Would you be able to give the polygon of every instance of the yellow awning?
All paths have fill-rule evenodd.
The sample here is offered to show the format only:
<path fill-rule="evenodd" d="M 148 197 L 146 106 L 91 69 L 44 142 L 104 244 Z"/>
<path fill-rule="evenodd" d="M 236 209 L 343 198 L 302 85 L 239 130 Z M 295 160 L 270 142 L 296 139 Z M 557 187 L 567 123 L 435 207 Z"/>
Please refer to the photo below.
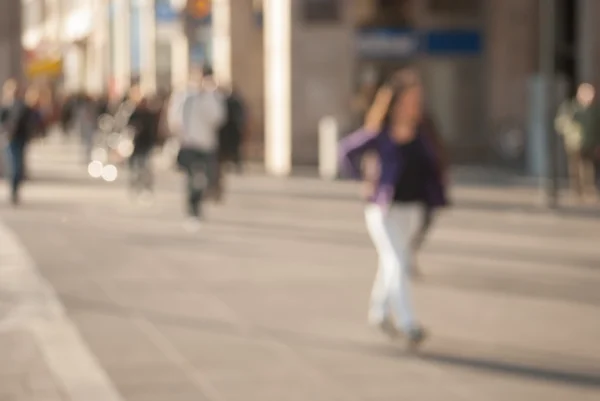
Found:
<path fill-rule="evenodd" d="M 39 60 L 31 62 L 27 67 L 26 73 L 29 78 L 33 78 L 43 76 L 59 76 L 62 72 L 62 60 L 58 59 L 47 59 L 43 60 Z"/>

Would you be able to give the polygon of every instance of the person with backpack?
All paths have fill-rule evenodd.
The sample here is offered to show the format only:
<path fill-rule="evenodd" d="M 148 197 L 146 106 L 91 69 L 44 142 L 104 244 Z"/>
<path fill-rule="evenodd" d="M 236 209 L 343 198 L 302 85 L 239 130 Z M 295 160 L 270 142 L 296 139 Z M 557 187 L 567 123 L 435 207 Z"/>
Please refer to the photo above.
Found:
<path fill-rule="evenodd" d="M 213 76 L 212 68 L 205 67 L 201 73 L 197 73 L 191 77 L 190 84 L 179 102 L 173 102 L 172 107 L 177 108 L 170 115 L 181 120 L 177 123 L 171 125 L 179 135 L 180 143 L 180 148 L 177 158 L 177 163 L 180 169 L 186 174 L 187 184 L 187 210 L 189 218 L 188 224 L 190 230 L 194 231 L 198 228 L 203 216 L 201 208 L 207 192 L 214 188 L 217 179 L 219 132 L 226 118 L 226 108 L 224 99 Z"/>
<path fill-rule="evenodd" d="M 13 81 L 5 85 L 5 102 L 0 113 L 0 122 L 3 132 L 7 139 L 6 151 L 9 167 L 10 203 L 16 206 L 20 203 L 20 189 L 25 177 L 25 156 L 27 147 L 30 141 L 43 131 L 43 119 L 39 112 L 26 99 L 33 97 L 33 88 L 30 88 L 25 96 L 18 84 Z"/>

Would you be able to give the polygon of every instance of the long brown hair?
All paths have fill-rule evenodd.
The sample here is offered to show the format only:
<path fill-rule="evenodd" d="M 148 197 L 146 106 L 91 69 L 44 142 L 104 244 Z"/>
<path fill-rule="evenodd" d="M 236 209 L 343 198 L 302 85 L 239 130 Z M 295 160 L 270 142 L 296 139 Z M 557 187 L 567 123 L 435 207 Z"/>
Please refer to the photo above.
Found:
<path fill-rule="evenodd" d="M 410 89 L 421 85 L 421 79 L 417 70 L 412 67 L 406 67 L 394 73 L 387 81 L 386 85 L 392 89 L 393 94 L 384 119 L 383 127 L 386 128 L 390 125 L 395 105 L 398 100 Z"/>

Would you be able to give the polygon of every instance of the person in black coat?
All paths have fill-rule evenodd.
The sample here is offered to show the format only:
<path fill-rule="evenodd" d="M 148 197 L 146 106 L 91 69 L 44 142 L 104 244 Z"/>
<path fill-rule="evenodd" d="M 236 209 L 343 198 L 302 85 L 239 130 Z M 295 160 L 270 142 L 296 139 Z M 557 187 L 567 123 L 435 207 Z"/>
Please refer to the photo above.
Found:
<path fill-rule="evenodd" d="M 239 95 L 233 88 L 228 91 L 225 91 L 226 95 L 227 120 L 221 129 L 219 135 L 219 160 L 221 165 L 229 163 L 233 163 L 238 173 L 243 172 L 243 157 L 242 152 L 244 136 L 247 126 L 247 116 L 244 103 Z"/>
<path fill-rule="evenodd" d="M 0 123 L 2 127 L 2 131 L 7 138 L 7 150 L 9 166 L 10 202 L 14 205 L 20 204 L 20 192 L 21 186 L 25 178 L 25 159 L 26 149 L 30 141 L 43 131 L 43 119 L 37 109 L 27 102 L 19 85 L 14 85 L 12 99 L 4 104 L 0 112 Z"/>
<path fill-rule="evenodd" d="M 152 193 L 153 189 L 153 176 L 150 161 L 153 150 L 157 143 L 159 135 L 159 127 L 161 115 L 161 106 L 157 98 L 143 98 L 135 108 L 129 119 L 129 126 L 133 128 L 134 132 L 133 143 L 133 151 L 129 161 L 132 175 L 131 178 L 131 188 L 136 195 L 148 195 Z"/>

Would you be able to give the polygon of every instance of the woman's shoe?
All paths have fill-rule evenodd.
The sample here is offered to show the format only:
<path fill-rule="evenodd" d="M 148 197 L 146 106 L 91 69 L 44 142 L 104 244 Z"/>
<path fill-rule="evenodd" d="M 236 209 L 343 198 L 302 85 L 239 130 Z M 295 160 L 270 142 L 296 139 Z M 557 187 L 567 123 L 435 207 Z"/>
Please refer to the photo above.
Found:
<path fill-rule="evenodd" d="M 418 348 L 424 341 L 427 337 L 427 333 L 425 329 L 417 325 L 416 327 L 408 331 L 407 335 L 408 339 L 408 347 L 410 351 L 414 351 L 418 349 Z"/>
<path fill-rule="evenodd" d="M 386 317 L 377 323 L 377 326 L 381 331 L 385 335 L 392 340 L 396 339 L 401 337 L 402 333 L 396 326 L 393 321 L 390 317 Z"/>

